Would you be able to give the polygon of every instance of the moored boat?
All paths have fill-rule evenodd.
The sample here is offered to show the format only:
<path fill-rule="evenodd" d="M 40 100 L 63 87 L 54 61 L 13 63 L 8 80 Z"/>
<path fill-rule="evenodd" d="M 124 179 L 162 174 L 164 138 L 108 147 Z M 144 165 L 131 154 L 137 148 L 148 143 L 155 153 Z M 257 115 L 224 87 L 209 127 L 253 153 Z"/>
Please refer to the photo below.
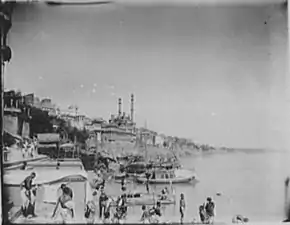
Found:
<path fill-rule="evenodd" d="M 152 175 L 149 179 L 148 181 L 149 181 L 150 184 L 161 184 L 188 183 L 196 179 L 196 174 L 192 171 L 184 169 L 173 169 L 169 170 L 161 169 L 159 170 L 153 170 Z M 145 174 L 141 174 L 143 175 L 136 177 L 136 181 L 139 183 L 145 183 L 147 180 Z"/>
<path fill-rule="evenodd" d="M 162 196 L 160 194 L 148 193 L 144 193 L 136 191 L 134 191 L 126 194 L 127 204 L 128 206 L 139 205 L 155 205 L 157 201 L 161 201 L 159 202 L 164 205 L 174 204 L 176 203 L 175 196 L 174 194 L 168 195 L 169 196 L 165 199 L 161 199 L 160 197 Z M 116 206 L 117 199 L 118 197 L 117 196 L 113 196 L 112 198 L 114 203 L 113 202 L 113 206 Z"/>
<path fill-rule="evenodd" d="M 120 179 L 126 178 L 127 174 L 125 173 L 118 173 L 114 175 L 114 178 L 117 180 L 122 180 Z"/>

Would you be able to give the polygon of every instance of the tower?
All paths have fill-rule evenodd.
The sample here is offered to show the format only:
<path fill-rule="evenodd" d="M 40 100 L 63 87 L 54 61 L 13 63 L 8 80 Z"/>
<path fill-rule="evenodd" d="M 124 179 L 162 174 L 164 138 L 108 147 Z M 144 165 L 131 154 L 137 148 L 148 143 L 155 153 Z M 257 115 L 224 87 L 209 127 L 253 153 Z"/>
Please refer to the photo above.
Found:
<path fill-rule="evenodd" d="M 118 100 L 118 113 L 119 117 L 121 117 L 122 111 L 121 106 L 122 108 L 122 100 L 120 97 Z"/>
<path fill-rule="evenodd" d="M 132 123 L 134 120 L 134 96 L 135 95 L 131 94 L 131 119 Z"/>

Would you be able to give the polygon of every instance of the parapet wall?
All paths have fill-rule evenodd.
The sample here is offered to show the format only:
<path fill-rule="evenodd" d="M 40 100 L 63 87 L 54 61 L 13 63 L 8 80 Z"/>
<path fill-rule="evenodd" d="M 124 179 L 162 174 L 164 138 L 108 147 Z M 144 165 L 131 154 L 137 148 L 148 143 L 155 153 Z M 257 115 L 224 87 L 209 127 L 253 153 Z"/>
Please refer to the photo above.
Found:
<path fill-rule="evenodd" d="M 14 135 L 19 135 L 18 131 L 19 127 L 19 122 L 20 122 L 17 116 L 11 115 L 4 115 L 4 130 Z M 23 122 L 23 124 L 21 136 L 25 137 L 29 137 L 30 133 L 30 128 L 29 123 L 25 122 Z"/>

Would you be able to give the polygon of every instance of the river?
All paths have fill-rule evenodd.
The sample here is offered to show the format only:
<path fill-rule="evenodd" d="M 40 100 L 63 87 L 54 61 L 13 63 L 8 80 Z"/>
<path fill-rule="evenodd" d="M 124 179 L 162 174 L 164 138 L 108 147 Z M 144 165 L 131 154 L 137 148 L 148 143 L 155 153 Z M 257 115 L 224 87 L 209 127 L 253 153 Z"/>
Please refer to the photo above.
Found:
<path fill-rule="evenodd" d="M 196 184 L 180 185 L 174 185 L 179 198 L 180 193 L 184 193 L 186 198 L 187 207 L 186 212 L 186 219 L 197 217 L 198 206 L 205 201 L 206 196 L 212 196 L 217 205 L 217 221 L 229 221 L 236 214 L 241 214 L 249 217 L 251 221 L 280 221 L 284 218 L 283 213 L 284 181 L 286 176 L 290 174 L 290 153 L 274 151 L 249 151 L 244 151 L 228 153 L 217 153 L 205 154 L 187 158 L 182 160 L 183 166 L 187 168 L 195 168 L 199 180 Z M 176 206 L 167 206 L 164 212 L 167 218 L 177 218 L 179 215 L 178 203 Z M 137 216 L 141 214 L 141 207 L 137 206 L 129 210 L 129 214 Z M 108 188 L 120 189 L 120 184 L 115 185 Z M 144 190 L 144 187 L 139 186 L 138 189 Z M 219 192 L 221 196 L 215 194 Z"/>

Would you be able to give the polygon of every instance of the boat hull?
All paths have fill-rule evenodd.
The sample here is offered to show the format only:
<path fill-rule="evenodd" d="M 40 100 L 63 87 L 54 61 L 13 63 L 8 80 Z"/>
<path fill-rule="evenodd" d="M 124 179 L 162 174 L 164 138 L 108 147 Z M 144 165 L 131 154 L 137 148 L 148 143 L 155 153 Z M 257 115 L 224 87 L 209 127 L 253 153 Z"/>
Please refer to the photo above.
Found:
<path fill-rule="evenodd" d="M 127 204 L 128 206 L 139 205 L 155 205 L 157 201 L 161 201 L 159 202 L 163 205 L 166 205 L 175 204 L 176 202 L 174 197 L 172 196 L 168 197 L 168 199 L 164 200 L 160 200 L 160 197 L 157 195 L 154 196 L 153 194 L 142 194 L 142 196 L 134 198 L 127 198 Z M 112 206 L 116 206 L 117 197 L 113 197 L 114 201 L 112 205 Z"/>
<path fill-rule="evenodd" d="M 127 177 L 127 175 L 125 174 L 115 174 L 114 176 L 115 180 L 121 180 Z"/>
<path fill-rule="evenodd" d="M 193 175 L 192 177 L 182 178 L 166 179 L 149 179 L 149 183 L 152 184 L 169 184 L 173 183 L 171 184 L 184 183 L 189 183 L 195 179 L 195 178 Z M 138 183 L 144 183 L 148 180 L 144 177 L 137 177 L 136 179 Z"/>
<path fill-rule="evenodd" d="M 196 174 L 189 170 L 181 169 L 177 169 L 179 170 L 175 170 L 175 177 L 169 178 L 163 178 L 157 177 L 153 179 L 151 178 L 149 179 L 149 183 L 152 184 L 170 184 L 185 183 L 189 183 L 194 180 L 196 179 Z M 147 182 L 147 177 L 146 179 L 145 175 L 140 175 L 142 176 L 136 177 L 136 181 L 139 183 L 143 183 Z"/>

